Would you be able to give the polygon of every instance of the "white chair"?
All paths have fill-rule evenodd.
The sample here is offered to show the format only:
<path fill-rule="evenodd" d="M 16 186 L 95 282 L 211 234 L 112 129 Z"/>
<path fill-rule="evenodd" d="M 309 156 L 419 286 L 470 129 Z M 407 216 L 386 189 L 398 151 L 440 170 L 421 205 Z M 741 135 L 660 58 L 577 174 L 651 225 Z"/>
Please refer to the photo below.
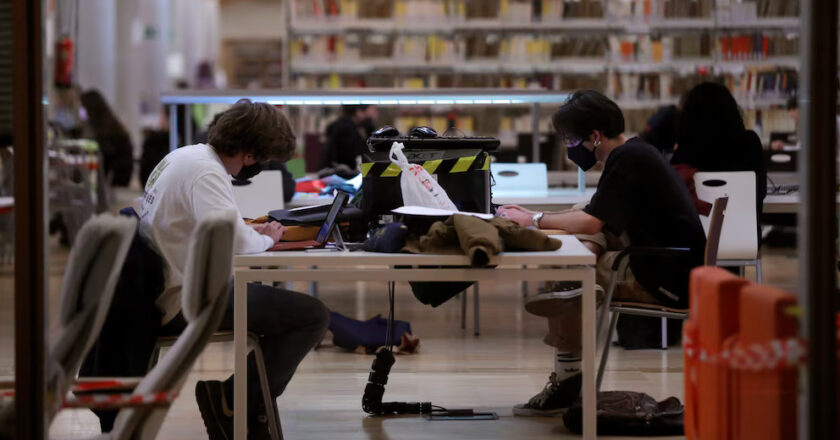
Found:
<path fill-rule="evenodd" d="M 710 202 L 720 197 L 728 197 L 727 221 L 724 225 L 721 233 L 717 266 L 738 266 L 743 277 L 745 266 L 756 266 L 756 282 L 762 282 L 762 269 L 759 251 L 758 232 L 758 221 L 756 209 L 756 188 L 754 172 L 748 171 L 740 172 L 698 172 L 694 175 L 695 189 L 699 199 Z M 701 222 L 708 237 L 709 223 L 708 217 L 701 217 Z"/>
<path fill-rule="evenodd" d="M 531 196 L 536 196 L 545 195 L 548 189 L 547 168 L 545 163 L 491 163 L 490 170 L 495 183 L 492 191 L 497 194 L 502 193 L 506 195 L 514 195 L 519 194 Z"/>
<path fill-rule="evenodd" d="M 125 402 L 130 406 L 119 411 L 112 431 L 97 438 L 106 439 L 154 439 L 157 434 L 172 400 L 156 401 L 145 397 L 177 393 L 182 386 L 194 362 L 218 327 L 225 311 L 230 290 L 233 249 L 233 238 L 236 216 L 233 211 L 211 212 L 201 220 L 193 233 L 190 241 L 181 294 L 182 313 L 188 324 L 177 340 L 156 365 L 140 382 Z M 137 405 L 132 403 L 132 399 L 149 403 Z"/>
<path fill-rule="evenodd" d="M 68 390 L 74 382 L 85 356 L 92 346 L 102 329 L 124 261 L 135 233 L 136 220 L 132 218 L 99 215 L 93 217 L 81 227 L 70 253 L 60 290 L 59 327 L 58 337 L 51 346 L 46 365 L 47 379 L 47 420 L 51 420 L 61 407 Z M 2 404 L 0 425 L 8 426 L 6 418 L 13 415 L 13 410 L 6 407 L 14 402 Z M 14 386 L 11 381 L 0 386 L 4 388 Z"/>
<path fill-rule="evenodd" d="M 250 183 L 246 185 L 234 185 L 233 189 L 235 202 L 240 212 L 243 217 L 252 219 L 267 215 L 269 211 L 284 208 L 283 178 L 281 170 L 265 170 L 250 179 Z"/>

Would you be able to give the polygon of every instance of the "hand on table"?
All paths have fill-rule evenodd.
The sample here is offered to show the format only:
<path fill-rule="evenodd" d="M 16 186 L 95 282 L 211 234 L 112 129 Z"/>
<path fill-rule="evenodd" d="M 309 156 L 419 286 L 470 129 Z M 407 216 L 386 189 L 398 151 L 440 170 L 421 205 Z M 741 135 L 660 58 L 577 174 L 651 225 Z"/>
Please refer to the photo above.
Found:
<path fill-rule="evenodd" d="M 270 222 L 261 224 L 252 224 L 251 227 L 260 234 L 265 235 L 273 239 L 275 243 L 279 242 L 283 235 L 285 231 L 285 227 L 279 222 L 274 221 Z"/>
<path fill-rule="evenodd" d="M 513 221 L 523 226 L 533 226 L 533 217 L 536 212 L 528 210 L 518 205 L 506 205 L 498 208 L 496 212 L 497 216 Z"/>

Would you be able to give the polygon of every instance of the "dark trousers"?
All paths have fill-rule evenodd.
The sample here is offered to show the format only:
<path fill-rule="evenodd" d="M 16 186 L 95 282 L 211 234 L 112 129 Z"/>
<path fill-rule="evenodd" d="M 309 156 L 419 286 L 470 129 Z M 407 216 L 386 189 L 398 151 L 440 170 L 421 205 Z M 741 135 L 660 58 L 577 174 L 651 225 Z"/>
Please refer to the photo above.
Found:
<path fill-rule="evenodd" d="M 329 323 L 329 311 L 319 300 L 304 294 L 254 283 L 248 284 L 247 295 L 247 330 L 260 336 L 260 346 L 263 351 L 271 396 L 274 400 L 281 395 L 300 363 L 308 352 L 318 344 L 324 335 Z M 250 353 L 248 359 L 248 406 L 249 418 L 266 414 L 265 410 L 254 355 Z M 179 334 L 185 326 L 184 318 L 180 314 L 161 329 L 163 335 Z M 226 331 L 233 329 L 233 303 L 234 297 L 232 291 L 226 311 L 219 328 Z M 229 406 L 233 404 L 233 374 L 224 383 Z"/>

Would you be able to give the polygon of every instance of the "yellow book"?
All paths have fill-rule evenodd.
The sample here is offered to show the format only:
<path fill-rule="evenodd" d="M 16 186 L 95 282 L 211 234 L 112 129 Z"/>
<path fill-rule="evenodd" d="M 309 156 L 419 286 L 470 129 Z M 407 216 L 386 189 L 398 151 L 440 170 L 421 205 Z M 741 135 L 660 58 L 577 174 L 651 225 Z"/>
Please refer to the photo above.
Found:
<path fill-rule="evenodd" d="M 468 135 L 472 134 L 474 131 L 474 118 L 470 116 L 464 116 L 458 118 L 457 123 L 458 128 Z"/>
<path fill-rule="evenodd" d="M 652 54 L 652 58 L 654 62 L 663 62 L 663 45 L 661 41 L 653 41 L 651 46 Z"/>
<path fill-rule="evenodd" d="M 427 43 L 427 52 L 428 50 L 427 58 L 431 61 L 436 60 L 439 55 L 437 44 L 438 44 L 436 35 L 429 35 Z"/>
<path fill-rule="evenodd" d="M 340 0 L 340 15 L 344 18 L 356 18 L 357 14 L 357 4 L 356 0 Z"/>
<path fill-rule="evenodd" d="M 397 0 L 394 4 L 394 16 L 398 18 L 402 18 L 406 16 L 407 12 L 407 6 L 404 0 Z"/>
<path fill-rule="evenodd" d="M 411 89 L 423 89 L 424 87 L 424 82 L 423 78 L 411 77 L 413 78 L 406 78 L 404 81 L 404 87 Z"/>
<path fill-rule="evenodd" d="M 329 88 L 332 89 L 340 89 L 341 87 L 341 83 L 340 76 L 336 73 L 331 73 L 329 77 Z"/>
<path fill-rule="evenodd" d="M 509 13 L 509 0 L 500 0 L 499 11 L 499 15 L 502 17 L 507 17 Z"/>
<path fill-rule="evenodd" d="M 499 131 L 501 132 L 505 132 L 512 131 L 512 119 L 509 117 L 502 117 L 500 120 L 500 124 Z"/>

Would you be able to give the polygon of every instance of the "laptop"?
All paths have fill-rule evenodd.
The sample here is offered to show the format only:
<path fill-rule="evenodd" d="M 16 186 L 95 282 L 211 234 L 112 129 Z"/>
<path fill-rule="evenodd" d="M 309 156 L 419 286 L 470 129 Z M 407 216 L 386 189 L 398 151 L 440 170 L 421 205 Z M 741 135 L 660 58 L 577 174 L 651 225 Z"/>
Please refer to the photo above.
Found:
<path fill-rule="evenodd" d="M 492 189 L 494 196 L 504 195 L 505 196 L 520 195 L 524 197 L 537 197 L 546 195 L 548 187 L 547 170 L 545 163 L 503 163 L 495 162 L 490 165 L 491 174 L 495 183 Z"/>
<path fill-rule="evenodd" d="M 268 251 L 275 251 L 298 250 L 314 248 L 324 248 L 328 240 L 335 230 L 338 216 L 346 205 L 349 199 L 349 193 L 338 191 L 327 215 L 317 235 L 315 240 L 300 241 L 280 242 L 273 247 Z"/>

